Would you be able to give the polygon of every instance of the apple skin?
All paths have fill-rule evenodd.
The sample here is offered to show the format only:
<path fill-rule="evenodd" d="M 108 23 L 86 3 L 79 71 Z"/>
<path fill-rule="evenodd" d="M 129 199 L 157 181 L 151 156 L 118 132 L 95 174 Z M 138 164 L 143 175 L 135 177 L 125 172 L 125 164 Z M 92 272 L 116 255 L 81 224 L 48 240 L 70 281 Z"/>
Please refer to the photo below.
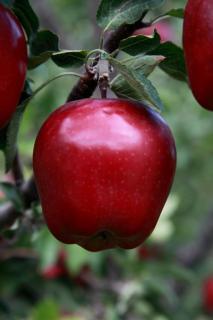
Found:
<path fill-rule="evenodd" d="M 187 69 L 189 78 L 189 82 L 194 96 L 200 105 L 209 110 L 213 111 L 213 92 L 212 88 L 213 80 L 213 0 L 189 0 L 186 6 L 185 11 L 183 31 L 183 44 Z"/>
<path fill-rule="evenodd" d="M 50 230 L 56 238 L 65 243 L 76 243 L 90 251 L 96 251 L 116 247 L 131 249 L 141 244 L 150 234 L 154 228 L 167 198 L 174 176 L 176 164 L 176 152 L 174 140 L 169 128 L 159 114 L 144 105 L 126 100 L 115 100 L 85 99 L 68 103 L 52 113 L 40 130 L 34 147 L 33 166 L 37 185 L 46 222 Z"/>
<path fill-rule="evenodd" d="M 0 4 L 0 58 L 0 105 L 0 128 L 4 127 L 8 123 L 18 104 L 20 97 L 24 84 L 26 74 L 27 66 L 27 47 L 24 33 L 22 29 L 21 25 L 15 15 L 11 11 Z"/>
<path fill-rule="evenodd" d="M 212 314 L 213 314 L 213 277 L 210 277 L 205 280 L 203 288 L 203 297 L 204 307 L 206 311 Z"/>
<path fill-rule="evenodd" d="M 161 38 L 161 41 L 162 43 L 168 41 L 173 41 L 175 37 L 174 36 L 174 32 L 171 26 L 168 22 L 162 21 L 160 21 L 156 23 L 150 26 L 150 27 L 138 29 L 132 34 L 135 35 L 142 35 L 149 36 L 153 35 L 155 28 L 159 34 Z"/>

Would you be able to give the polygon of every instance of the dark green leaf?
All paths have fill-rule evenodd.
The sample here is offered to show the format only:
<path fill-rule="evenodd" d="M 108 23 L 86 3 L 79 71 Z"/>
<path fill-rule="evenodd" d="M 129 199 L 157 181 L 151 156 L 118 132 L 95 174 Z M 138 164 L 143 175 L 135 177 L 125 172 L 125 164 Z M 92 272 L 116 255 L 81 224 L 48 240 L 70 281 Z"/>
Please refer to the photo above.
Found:
<path fill-rule="evenodd" d="M 29 40 L 30 42 L 37 32 L 39 27 L 39 21 L 31 6 L 30 5 L 28 0 L 15 0 L 13 6 L 13 10 L 23 26 L 25 30 Z"/>
<path fill-rule="evenodd" d="M 3 5 L 11 7 L 13 4 L 14 0 L 0 0 L 0 4 L 4 4 Z"/>
<path fill-rule="evenodd" d="M 7 199 L 13 203 L 15 207 L 18 211 L 22 211 L 23 207 L 23 204 L 21 196 L 15 185 L 7 182 L 0 182 L 0 188 L 4 193 Z"/>
<path fill-rule="evenodd" d="M 161 44 L 160 45 L 160 46 L 152 51 L 149 52 L 149 54 L 166 56 L 165 57 L 166 59 L 159 64 L 160 68 L 168 74 L 178 80 L 183 81 L 187 81 L 187 76 L 185 62 L 183 49 L 171 42 L 166 42 Z"/>
<path fill-rule="evenodd" d="M 51 32 L 47 30 L 43 30 L 43 31 L 38 32 L 31 43 L 30 48 L 30 52 L 31 54 L 28 65 L 29 69 L 32 69 L 45 62 L 50 58 L 53 52 L 57 52 L 59 50 L 58 43 L 59 41 L 57 36 Z"/>
<path fill-rule="evenodd" d="M 106 30 L 110 29 L 114 29 L 125 23 L 128 24 L 132 24 L 141 18 L 144 12 L 148 10 L 156 7 L 161 5 L 165 1 L 163 0 L 107 0 L 102 0 L 102 1 L 98 9 L 97 16 L 97 21 L 100 26 Z"/>
<path fill-rule="evenodd" d="M 4 151 L 6 146 L 6 139 L 8 127 L 8 124 L 7 126 L 1 129 L 0 132 L 0 150 Z"/>
<path fill-rule="evenodd" d="M 59 41 L 57 35 L 47 30 L 42 30 L 37 33 L 35 38 L 33 40 L 30 47 L 31 53 L 31 55 L 35 56 L 39 55 L 44 52 L 48 51 L 55 52 L 59 50 L 58 43 Z"/>
<path fill-rule="evenodd" d="M 75 50 L 69 51 L 71 50 L 67 50 L 56 53 L 55 52 L 52 56 L 52 61 L 53 59 L 54 63 L 61 67 L 65 68 L 74 67 L 78 67 L 84 64 L 86 58 L 89 52 L 90 51 L 82 50 Z"/>
<path fill-rule="evenodd" d="M 17 140 L 20 124 L 21 121 L 28 102 L 30 98 L 28 98 L 22 102 L 17 108 L 8 126 L 8 128 L 6 136 L 6 146 L 4 151 L 5 155 L 6 167 L 6 171 L 7 171 L 11 168 L 15 155 L 17 147 Z"/>
<path fill-rule="evenodd" d="M 153 36 L 154 37 L 147 37 L 142 35 L 132 36 L 126 39 L 122 40 L 119 47 L 120 49 L 121 50 L 131 55 L 137 55 L 143 53 L 145 53 L 154 49 L 160 45 L 160 37 L 158 33 L 156 31 Z"/>
<path fill-rule="evenodd" d="M 159 97 L 158 93 L 156 89 L 152 84 L 145 76 L 142 72 L 143 71 L 133 70 L 129 67 L 115 59 L 111 58 L 108 59 L 111 63 L 120 73 L 128 83 L 133 90 L 135 91 L 136 95 L 136 100 L 143 101 L 145 101 L 155 107 L 161 110 L 162 108 L 162 103 Z"/>
<path fill-rule="evenodd" d="M 21 99 L 22 103 L 18 106 L 10 121 L 6 127 L 0 130 L 0 150 L 4 151 L 6 166 L 6 171 L 8 171 L 11 167 L 16 151 L 16 145 L 19 126 L 23 113 L 30 98 L 32 94 L 32 92 L 29 81 L 27 81 L 26 80 L 24 89 L 22 93 Z"/>

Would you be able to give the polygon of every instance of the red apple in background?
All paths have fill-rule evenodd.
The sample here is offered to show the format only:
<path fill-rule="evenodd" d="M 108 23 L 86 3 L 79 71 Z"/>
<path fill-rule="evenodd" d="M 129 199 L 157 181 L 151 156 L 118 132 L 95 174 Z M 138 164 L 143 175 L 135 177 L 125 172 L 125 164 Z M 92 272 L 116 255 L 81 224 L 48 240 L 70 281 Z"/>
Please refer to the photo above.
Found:
<path fill-rule="evenodd" d="M 67 266 L 66 263 L 67 256 L 65 251 L 64 250 L 60 250 L 56 261 L 54 264 L 47 267 L 43 270 L 42 271 L 42 276 L 46 279 L 56 279 L 65 276 L 69 276 L 69 271 Z"/>
<path fill-rule="evenodd" d="M 169 128 L 159 114 L 142 104 L 125 100 L 106 100 L 86 99 L 68 103 L 55 111 L 46 121 L 39 133 L 34 147 L 33 164 L 36 182 L 39 192 L 44 215 L 49 228 L 56 238 L 65 243 L 76 243 L 89 250 L 96 251 L 119 246 L 128 249 L 138 246 L 150 235 L 154 228 L 167 198 L 173 180 L 176 163 L 176 157 L 175 144 Z"/>
<path fill-rule="evenodd" d="M 139 260 L 145 261 L 146 260 L 152 260 L 156 259 L 156 260 L 160 258 L 161 256 L 161 249 L 157 244 L 153 244 L 151 245 L 143 245 L 138 248 L 137 251 L 138 256 Z"/>
<path fill-rule="evenodd" d="M 208 278 L 207 278 L 204 283 L 203 290 L 203 299 L 204 307 L 208 313 L 213 313 L 213 276 Z"/>
<path fill-rule="evenodd" d="M 133 35 L 139 35 L 152 36 L 154 32 L 155 28 L 156 29 L 161 38 L 161 42 L 172 41 L 174 41 L 175 36 L 174 35 L 174 31 L 170 23 L 169 23 L 165 21 L 160 21 L 156 23 L 150 26 L 151 27 L 143 28 L 139 29 L 134 32 Z"/>
<path fill-rule="evenodd" d="M 213 111 L 213 92 L 212 88 L 213 80 L 213 0 L 189 0 L 186 6 L 184 19 L 183 36 L 183 44 L 185 55 L 187 69 L 189 78 L 189 82 L 193 93 L 200 105 L 209 110 Z"/>
<path fill-rule="evenodd" d="M 27 49 L 25 37 L 21 25 L 15 15 L 11 11 L 0 4 L 0 71 L 1 69 L 0 76 L 0 128 L 6 125 L 15 110 L 20 98 L 21 92 L 23 88 L 26 74 L 27 66 Z"/>

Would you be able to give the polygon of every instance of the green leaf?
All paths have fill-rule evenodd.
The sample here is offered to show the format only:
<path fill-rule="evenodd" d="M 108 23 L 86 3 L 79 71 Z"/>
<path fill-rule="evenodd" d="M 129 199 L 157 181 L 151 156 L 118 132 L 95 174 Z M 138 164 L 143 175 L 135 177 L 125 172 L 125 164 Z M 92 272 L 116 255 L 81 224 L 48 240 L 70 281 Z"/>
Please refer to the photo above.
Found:
<path fill-rule="evenodd" d="M 165 16 L 169 16 L 178 18 L 183 19 L 184 17 L 184 10 L 183 8 L 180 8 L 176 9 L 172 9 L 163 15 Z"/>
<path fill-rule="evenodd" d="M 32 69 L 45 62 L 52 56 L 52 53 L 57 52 L 59 49 L 59 44 L 58 46 L 59 41 L 58 36 L 53 33 L 47 30 L 44 30 L 37 33 L 30 45 L 30 52 L 31 54 L 28 65 L 29 69 Z"/>
<path fill-rule="evenodd" d="M 150 75 L 150 73 L 154 71 L 155 67 L 159 65 L 165 58 L 164 56 L 156 55 L 145 55 L 145 57 L 143 54 L 139 55 L 122 60 L 121 62 L 132 69 L 137 70 L 142 70 L 143 74 L 146 76 Z"/>
<path fill-rule="evenodd" d="M 82 248 L 76 245 L 71 245 L 73 246 L 67 246 L 68 259 L 67 260 L 68 266 L 71 271 L 76 274 L 79 272 L 84 265 L 90 263 L 91 255 L 89 252 Z"/>
<path fill-rule="evenodd" d="M 28 63 L 28 69 L 30 70 L 34 69 L 40 65 L 44 63 L 52 56 L 52 52 L 45 52 L 41 53 L 41 54 L 37 56 L 33 56 L 29 58 Z"/>
<path fill-rule="evenodd" d="M 145 11 L 152 9 L 161 5 L 165 0 L 102 0 L 97 12 L 97 21 L 100 26 L 106 30 L 110 29 L 114 29 L 125 23 L 126 24 L 132 24 L 140 19 Z"/>
<path fill-rule="evenodd" d="M 156 89 L 152 84 L 150 80 L 148 80 L 142 72 L 143 71 L 133 70 L 124 64 L 113 58 L 109 57 L 109 60 L 112 65 L 119 71 L 124 78 L 129 84 L 131 88 L 135 91 L 136 95 L 136 100 L 141 101 L 145 101 L 152 106 L 156 107 L 156 108 L 161 110 L 163 106 Z"/>
<path fill-rule="evenodd" d="M 43 320 L 45 319 L 58 320 L 60 319 L 60 315 L 59 308 L 53 300 L 44 300 L 37 305 L 33 311 L 32 320 Z"/>
<path fill-rule="evenodd" d="M 53 236 L 49 231 L 47 227 L 43 227 L 40 231 L 39 236 L 36 241 L 35 244 L 36 249 L 39 254 L 40 259 L 39 261 L 41 270 L 53 265 L 54 265 L 57 259 L 59 250 L 60 250 L 60 244 Z"/>
<path fill-rule="evenodd" d="M 14 184 L 7 182 L 0 182 L 0 188 L 6 196 L 7 199 L 12 202 L 16 209 L 21 212 L 23 208 L 23 202 L 20 194 L 18 190 Z"/>
<path fill-rule="evenodd" d="M 140 55 L 133 58 L 130 58 L 123 61 L 126 65 L 127 66 L 134 70 L 138 72 L 140 72 L 147 77 L 151 74 L 158 65 L 164 58 L 165 57 L 159 56 L 146 56 Z M 128 99 L 129 98 L 139 101 L 142 100 L 143 102 L 143 96 L 140 94 L 135 90 L 129 84 L 122 75 L 118 74 L 120 75 L 117 76 L 111 81 L 110 86 L 112 91 L 116 93 L 116 95 L 122 98 Z"/>
<path fill-rule="evenodd" d="M 161 65 L 159 65 L 161 69 L 172 77 L 178 80 L 187 82 L 187 75 L 185 62 L 183 49 L 179 47 L 175 44 L 171 42 L 167 42 L 160 44 L 160 46 L 153 50 L 148 53 L 151 55 L 160 55 L 165 56 L 166 59 L 159 64 Z"/>
<path fill-rule="evenodd" d="M 55 53 L 52 55 L 52 59 L 56 65 L 57 65 L 64 68 L 74 67 L 78 67 L 82 66 L 85 62 L 85 60 L 89 52 L 90 51 L 84 50 L 65 50 L 57 53 Z"/>
<path fill-rule="evenodd" d="M 29 40 L 30 42 L 37 32 L 39 27 L 39 21 L 28 0 L 15 0 L 12 8 L 14 12 L 19 19 L 26 32 L 26 33 Z"/>
<path fill-rule="evenodd" d="M 139 54 L 148 52 L 154 49 L 160 45 L 160 40 L 161 40 L 159 35 L 156 31 L 153 36 L 154 37 L 149 37 L 141 35 L 133 36 L 130 37 L 121 41 L 120 44 L 119 49 L 131 55 L 137 55 Z"/>

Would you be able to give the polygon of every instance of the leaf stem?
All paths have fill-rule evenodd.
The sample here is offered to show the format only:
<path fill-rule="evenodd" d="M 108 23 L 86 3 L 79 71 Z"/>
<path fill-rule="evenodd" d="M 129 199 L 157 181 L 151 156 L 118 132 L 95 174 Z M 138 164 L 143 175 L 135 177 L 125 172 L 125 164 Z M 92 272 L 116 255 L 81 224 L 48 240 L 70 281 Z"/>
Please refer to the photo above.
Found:
<path fill-rule="evenodd" d="M 104 37 L 105 32 L 103 30 L 101 33 L 99 45 L 99 47 L 102 51 L 103 47 Z"/>
<path fill-rule="evenodd" d="M 81 78 L 82 76 L 82 75 L 77 73 L 71 72 L 67 72 L 59 74 L 58 75 L 48 80 L 41 85 L 33 92 L 31 96 L 24 101 L 24 105 L 25 109 L 26 107 L 35 96 L 44 88 L 52 82 L 60 78 L 67 76 L 73 76 Z"/>
<path fill-rule="evenodd" d="M 52 82 L 60 78 L 67 76 L 73 76 L 81 78 L 82 75 L 77 73 L 71 72 L 67 72 L 59 74 L 58 75 L 50 79 L 45 82 L 35 90 L 30 98 L 30 100 L 39 92 L 48 85 Z"/>

